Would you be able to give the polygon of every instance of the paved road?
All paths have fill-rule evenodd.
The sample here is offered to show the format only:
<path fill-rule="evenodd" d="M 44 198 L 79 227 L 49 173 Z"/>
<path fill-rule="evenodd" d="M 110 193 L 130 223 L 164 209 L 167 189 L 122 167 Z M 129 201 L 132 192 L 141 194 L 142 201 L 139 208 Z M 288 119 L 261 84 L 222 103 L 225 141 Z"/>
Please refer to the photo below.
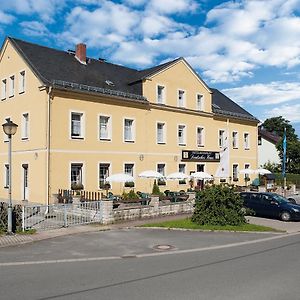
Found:
<path fill-rule="evenodd" d="M 275 234 L 192 232 L 145 229 L 123 229 L 104 232 L 94 232 L 63 237 L 42 241 L 38 243 L 0 249 L 0 282 L 1 300 L 26 299 L 100 299 L 106 300 L 165 299 L 179 300 L 186 299 L 223 299 L 237 300 L 267 299 L 278 300 L 299 299 L 300 265 L 300 237 L 298 233 L 281 235 Z M 164 251 L 155 249 L 157 245 L 172 245 L 171 249 Z"/>

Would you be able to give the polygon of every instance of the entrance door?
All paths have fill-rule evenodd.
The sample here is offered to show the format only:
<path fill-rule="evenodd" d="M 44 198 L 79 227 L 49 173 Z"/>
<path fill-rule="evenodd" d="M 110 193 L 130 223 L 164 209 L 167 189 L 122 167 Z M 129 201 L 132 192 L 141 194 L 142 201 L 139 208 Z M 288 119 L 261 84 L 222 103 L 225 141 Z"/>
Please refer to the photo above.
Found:
<path fill-rule="evenodd" d="M 204 169 L 205 165 L 203 164 L 197 164 L 196 168 L 197 172 L 204 172 Z M 204 186 L 204 180 L 197 180 L 197 185 L 200 190 L 203 190 Z"/>
<path fill-rule="evenodd" d="M 28 164 L 24 164 L 22 165 L 23 171 L 23 200 L 29 200 L 29 195 L 28 178 Z"/>

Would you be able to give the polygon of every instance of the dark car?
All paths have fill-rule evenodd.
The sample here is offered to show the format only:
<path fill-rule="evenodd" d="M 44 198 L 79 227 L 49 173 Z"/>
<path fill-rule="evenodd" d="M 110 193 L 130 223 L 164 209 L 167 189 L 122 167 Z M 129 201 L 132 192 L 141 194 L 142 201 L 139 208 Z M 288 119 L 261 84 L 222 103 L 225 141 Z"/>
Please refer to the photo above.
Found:
<path fill-rule="evenodd" d="M 261 216 L 273 218 L 279 218 L 283 221 L 300 220 L 300 205 L 292 203 L 287 199 L 277 194 L 268 192 L 262 192 L 264 193 L 256 192 L 241 192 L 240 195 L 244 202 L 244 206 L 254 211 L 256 216 Z"/>

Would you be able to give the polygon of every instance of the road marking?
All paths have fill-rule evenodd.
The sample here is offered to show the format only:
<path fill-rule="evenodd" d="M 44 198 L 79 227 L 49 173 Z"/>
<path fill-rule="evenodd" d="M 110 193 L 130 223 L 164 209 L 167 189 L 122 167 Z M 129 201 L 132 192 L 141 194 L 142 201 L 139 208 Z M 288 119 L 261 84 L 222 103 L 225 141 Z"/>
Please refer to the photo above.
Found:
<path fill-rule="evenodd" d="M 190 249 L 169 251 L 167 252 L 159 252 L 144 254 L 140 254 L 134 255 L 135 258 L 139 258 L 150 257 L 165 255 L 180 254 L 198 252 L 222 249 L 247 245 L 259 243 L 278 239 L 282 239 L 288 237 L 294 236 L 300 234 L 299 232 L 295 233 L 287 234 L 254 240 L 247 241 L 227 244 L 225 245 L 211 246 L 207 247 Z M 0 267 L 11 266 L 37 265 L 46 264 L 68 263 L 79 262 L 105 261 L 106 260 L 120 260 L 126 258 L 126 254 L 125 256 L 118 256 L 98 257 L 84 258 L 64 259 L 50 260 L 32 261 L 10 262 L 0 263 Z M 133 255 L 129 256 L 133 258 Z"/>

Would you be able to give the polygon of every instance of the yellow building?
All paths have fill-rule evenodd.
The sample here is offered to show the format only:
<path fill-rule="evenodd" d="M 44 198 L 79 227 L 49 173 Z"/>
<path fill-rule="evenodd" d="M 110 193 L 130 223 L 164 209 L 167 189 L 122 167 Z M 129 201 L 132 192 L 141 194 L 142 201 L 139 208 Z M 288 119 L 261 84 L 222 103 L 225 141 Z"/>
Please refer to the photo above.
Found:
<path fill-rule="evenodd" d="M 156 170 L 165 175 L 179 171 L 188 174 L 195 171 L 204 171 L 215 176 L 220 163 L 220 152 L 228 141 L 229 157 L 228 163 L 224 168 L 229 168 L 229 174 L 222 176 L 227 182 L 232 181 L 239 185 L 244 185 L 244 175 L 238 173 L 240 169 L 257 167 L 257 119 L 217 90 L 209 88 L 199 76 L 182 57 L 161 65 L 141 71 L 109 63 L 101 59 L 86 58 L 86 47 L 83 43 L 76 46 L 76 51 L 60 51 L 8 37 L 3 44 L 0 56 L 0 72 L 1 88 L 0 117 L 4 124 L 7 117 L 19 125 L 17 133 L 12 138 L 12 180 L 13 200 L 18 201 L 26 199 L 32 202 L 45 203 L 54 201 L 53 196 L 60 189 L 69 189 L 72 182 L 81 182 L 88 191 L 101 191 L 108 175 L 123 172 L 131 174 L 135 177 L 135 190 L 150 191 L 150 181 L 136 176 L 144 170 Z M 8 161 L 7 138 L 3 132 L 0 147 L 0 180 L 2 184 L 0 188 L 0 198 L 5 199 L 7 195 L 8 177 Z M 189 182 L 167 181 L 160 190 L 189 189 Z M 120 183 L 112 183 L 112 192 L 119 193 L 122 187 Z M 215 181 L 221 180 L 216 176 Z"/>

